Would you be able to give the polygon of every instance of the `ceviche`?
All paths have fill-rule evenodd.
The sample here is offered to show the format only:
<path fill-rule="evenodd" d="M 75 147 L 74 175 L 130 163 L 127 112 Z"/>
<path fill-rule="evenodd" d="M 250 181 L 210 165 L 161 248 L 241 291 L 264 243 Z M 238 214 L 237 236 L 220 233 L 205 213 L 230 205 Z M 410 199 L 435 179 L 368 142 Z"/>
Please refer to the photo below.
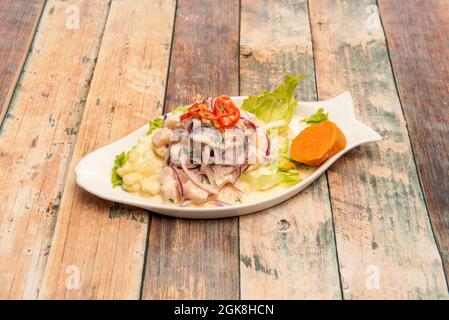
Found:
<path fill-rule="evenodd" d="M 124 151 L 116 157 L 111 180 L 114 187 L 121 186 L 125 191 L 135 193 L 161 203 L 171 203 L 182 206 L 223 206 L 251 201 L 264 196 L 265 192 L 272 192 L 295 185 L 313 171 L 313 167 L 318 166 L 332 156 L 346 147 L 345 136 L 322 109 L 305 119 L 293 116 L 298 103 L 294 95 L 296 89 L 303 76 L 299 75 L 287 75 L 283 83 L 275 90 L 246 98 L 241 106 L 237 106 L 231 97 L 225 95 L 209 98 L 191 105 L 178 107 L 168 114 L 150 121 L 148 131 L 131 150 Z"/>

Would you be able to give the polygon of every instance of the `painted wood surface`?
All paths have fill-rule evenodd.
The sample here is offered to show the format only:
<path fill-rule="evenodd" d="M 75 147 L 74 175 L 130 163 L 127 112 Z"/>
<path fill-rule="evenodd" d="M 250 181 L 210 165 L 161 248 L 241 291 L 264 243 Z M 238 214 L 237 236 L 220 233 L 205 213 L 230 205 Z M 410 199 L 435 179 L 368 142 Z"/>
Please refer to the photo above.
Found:
<path fill-rule="evenodd" d="M 60 1 L 49 1 L 46 5 L 40 25 L 33 43 L 33 47 L 24 69 L 0 132 L 0 197 L 0 298 L 37 298 L 46 263 L 63 186 L 67 162 L 72 152 L 86 96 L 86 92 L 92 73 L 107 12 L 107 4 L 102 1 L 80 1 L 74 2 L 84 14 L 90 16 L 90 19 L 82 20 L 77 31 L 66 27 L 67 16 L 66 11 L 68 4 Z"/>
<path fill-rule="evenodd" d="M 377 130 L 384 137 L 381 142 L 360 147 L 351 152 L 336 163 L 328 172 L 343 292 L 346 299 L 407 298 L 448 298 L 448 291 L 444 276 L 441 259 L 436 247 L 418 178 L 405 123 L 395 86 L 377 6 L 374 0 L 313 0 L 309 2 L 319 98 L 324 99 L 337 95 L 344 90 L 349 90 L 354 97 L 357 117 Z"/>
<path fill-rule="evenodd" d="M 240 217 L 240 283 L 242 299 L 337 299 L 341 297 L 334 236 L 326 175 L 323 175 L 318 181 L 297 196 L 280 205 L 260 213 Z M 305 73 L 309 75 L 300 85 L 298 98 L 303 101 L 316 101 L 316 92 L 312 48 L 307 1 L 281 1 L 243 0 L 241 8 L 241 34 L 240 89 L 242 95 L 256 94 L 276 86 L 283 81 L 285 74 Z"/>
<path fill-rule="evenodd" d="M 122 137 L 145 124 L 152 116 L 161 114 L 165 87 L 171 41 L 173 20 L 175 9 L 175 1 L 118 0 L 112 1 L 103 37 L 96 67 L 86 104 L 60 207 L 54 236 L 41 292 L 40 298 L 138 299 L 140 294 L 149 217 L 146 212 L 99 199 L 76 186 L 74 169 L 79 160 L 88 153 Z"/>
<path fill-rule="evenodd" d="M 26 58 L 42 11 L 45 3 L 45 0 L 4 0 L 0 2 L 0 104 L 0 125 L 3 120 L 22 69 Z"/>
<path fill-rule="evenodd" d="M 445 138 L 448 134 L 448 2 L 443 0 L 379 0 L 390 56 L 375 0 L 252 0 L 211 2 L 199 0 L 179 0 L 174 31 L 175 1 L 113 0 L 100 0 L 47 1 L 26 63 L 26 56 L 44 1 L 5 0 L 0 2 L 0 120 L 6 115 L 0 130 L 0 246 L 0 298 L 23 298 L 162 299 L 313 298 L 344 299 L 449 298 L 443 263 L 448 271 L 449 231 L 447 187 L 448 153 Z M 385 136 L 382 142 L 357 148 L 328 170 L 329 190 L 325 176 L 296 197 L 270 210 L 238 219 L 199 221 L 172 219 L 95 198 L 75 186 L 74 167 L 84 155 L 131 132 L 162 111 L 166 91 L 165 110 L 213 94 L 252 94 L 276 86 L 286 73 L 306 72 L 310 75 L 298 91 L 301 100 L 314 100 L 317 95 L 314 83 L 314 61 L 319 99 L 326 99 L 349 89 L 355 99 L 357 117 Z M 240 56 L 239 60 L 239 10 L 241 5 Z M 174 40 L 168 74 L 172 31 Z"/>
<path fill-rule="evenodd" d="M 443 0 L 421 1 L 413 0 L 385 1 L 379 1 L 380 10 L 401 101 L 408 127 L 418 170 L 421 180 L 432 224 L 443 261 L 445 265 L 446 277 L 449 278 L 449 139 L 449 1 Z"/>
<path fill-rule="evenodd" d="M 205 221 L 197 220 L 182 220 L 162 217 L 154 215 L 152 219 L 144 283 L 143 299 L 235 299 L 239 298 L 238 239 L 238 218 Z M 178 2 L 165 107 L 165 112 L 178 105 L 187 104 L 198 99 L 221 94 L 238 95 L 238 61 L 239 21 L 239 0 L 226 1 L 180 0 Z"/>

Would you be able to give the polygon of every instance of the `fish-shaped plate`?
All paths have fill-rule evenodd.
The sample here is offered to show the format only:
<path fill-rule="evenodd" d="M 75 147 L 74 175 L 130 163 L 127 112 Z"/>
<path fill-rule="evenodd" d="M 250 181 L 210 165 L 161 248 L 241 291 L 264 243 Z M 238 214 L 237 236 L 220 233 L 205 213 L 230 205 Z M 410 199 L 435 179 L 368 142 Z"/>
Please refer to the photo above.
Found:
<path fill-rule="evenodd" d="M 347 141 L 346 148 L 326 161 L 298 184 L 275 193 L 271 196 L 264 197 L 261 201 L 218 207 L 181 207 L 175 204 L 166 204 L 154 203 L 148 198 L 135 194 L 127 192 L 120 187 L 113 188 L 111 181 L 111 171 L 114 165 L 115 156 L 126 150 L 131 149 L 148 130 L 148 124 L 123 138 L 99 149 L 85 156 L 78 164 L 76 168 L 76 181 L 78 185 L 87 191 L 101 198 L 145 209 L 165 215 L 182 218 L 206 219 L 232 217 L 257 212 L 284 202 L 304 189 L 323 174 L 332 164 L 348 151 L 362 144 L 381 140 L 381 136 L 375 131 L 355 118 L 353 101 L 349 92 L 345 92 L 338 96 L 325 101 L 315 102 L 299 102 L 294 116 L 304 118 L 314 113 L 320 108 L 329 113 L 329 120 L 333 121 L 345 134 Z M 246 97 L 240 96 L 231 98 L 240 107 Z"/>

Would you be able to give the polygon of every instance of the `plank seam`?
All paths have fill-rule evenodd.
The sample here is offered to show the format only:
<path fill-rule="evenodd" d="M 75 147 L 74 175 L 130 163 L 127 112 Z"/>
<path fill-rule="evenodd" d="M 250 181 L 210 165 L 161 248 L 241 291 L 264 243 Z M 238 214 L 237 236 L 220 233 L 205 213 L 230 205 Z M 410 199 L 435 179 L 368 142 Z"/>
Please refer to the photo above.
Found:
<path fill-rule="evenodd" d="M 141 279 L 140 287 L 139 296 L 138 300 L 143 300 L 143 292 L 144 288 L 145 278 L 149 249 L 150 233 L 152 220 L 152 216 L 148 210 L 149 218 L 145 243 L 146 243 L 146 247 L 145 248 L 143 265 Z"/>
<path fill-rule="evenodd" d="M 338 267 L 337 270 L 339 282 L 340 291 L 341 299 L 344 300 L 344 292 L 342 283 L 338 250 L 335 225 L 333 209 L 331 193 L 329 180 L 327 170 L 325 174 L 326 179 L 326 183 L 328 192 L 329 204 L 331 215 L 332 221 L 333 237 L 334 241 L 335 251 L 336 262 Z M 309 0 L 307 0 L 307 10 L 309 18 L 309 22 L 311 38 L 312 52 L 312 56 L 314 72 L 314 78 L 316 94 L 317 100 L 319 100 L 319 96 L 317 78 L 316 64 L 315 62 L 313 33 L 312 18 L 310 14 Z"/>
<path fill-rule="evenodd" d="M 384 24 L 381 13 L 378 0 L 376 0 L 376 5 L 378 8 L 379 17 L 382 27 L 382 31 L 384 35 L 386 50 L 392 73 L 393 80 L 401 108 L 401 110 L 404 120 L 407 133 L 410 143 L 410 145 L 413 161 L 417 175 L 420 189 L 423 197 L 427 215 L 432 233 L 433 238 L 435 243 L 440 257 L 440 261 L 442 266 L 447 288 L 449 293 L 449 280 L 447 275 L 449 274 L 449 270 L 446 270 L 443 261 L 442 251 L 438 242 L 434 229 L 431 216 L 430 216 L 427 197 L 426 198 L 426 193 L 423 187 L 422 179 L 420 171 L 418 169 L 416 157 L 414 148 L 409 128 L 407 122 L 407 118 L 404 109 L 402 99 L 400 94 L 394 67 L 389 48 L 387 34 L 386 35 Z"/>
<path fill-rule="evenodd" d="M 178 0 L 176 0 L 173 21 L 172 35 L 171 37 L 170 52 L 168 60 L 168 65 L 165 84 L 164 100 L 162 114 L 166 113 L 167 108 L 166 101 L 167 101 L 166 96 L 167 98 L 168 84 L 169 76 L 172 57 L 172 53 L 174 40 L 175 35 L 176 21 L 178 9 Z"/>
<path fill-rule="evenodd" d="M 4 110 L 0 110 L 0 132 L 3 125 L 5 117 L 9 110 L 12 104 L 13 98 L 17 91 L 17 87 L 23 75 L 23 70 L 28 60 L 33 46 L 32 45 L 34 41 L 38 27 L 41 23 L 42 15 L 47 4 L 45 0 L 44 3 L 40 8 L 40 10 L 37 15 L 33 26 L 31 29 L 31 35 L 30 35 L 26 45 L 27 51 L 23 58 L 21 60 L 13 80 L 13 83 L 10 88 L 6 95 L 5 100 L 3 104 Z"/>
<path fill-rule="evenodd" d="M 170 46 L 170 52 L 169 54 L 167 68 L 165 84 L 163 107 L 161 112 L 164 114 L 167 108 L 166 103 L 166 98 L 168 87 L 168 82 L 170 70 L 172 54 L 173 46 L 175 31 L 176 21 L 178 6 L 178 0 L 176 0 L 174 12 L 173 16 L 171 41 Z M 145 282 L 145 278 L 147 265 L 148 257 L 150 246 L 149 244 L 150 240 L 150 236 L 152 220 L 152 216 L 155 214 L 148 211 L 149 216 L 149 220 L 147 230 L 146 240 L 146 244 L 144 256 L 144 260 L 143 264 L 141 281 L 139 295 L 139 300 L 143 300 L 143 294 Z"/>
<path fill-rule="evenodd" d="M 337 239 L 336 234 L 335 223 L 331 193 L 330 185 L 327 170 L 326 173 L 326 183 L 328 188 L 328 192 L 330 209 L 332 220 L 332 225 L 334 242 L 336 259 L 337 265 L 338 266 L 337 271 L 339 280 L 340 290 L 341 299 L 345 301 L 341 274 L 339 257 L 338 252 Z"/>
<path fill-rule="evenodd" d="M 238 250 L 237 248 L 238 280 L 238 300 L 242 300 L 241 297 L 241 269 L 240 258 L 241 254 L 240 249 L 240 216 L 237 220 L 237 244 Z M 240 64 L 241 54 L 240 56 L 241 36 L 241 22 L 242 2 L 243 1 L 239 0 L 239 16 L 238 37 L 238 59 L 237 66 L 239 71 L 238 72 L 238 94 L 240 97 L 240 86 L 241 82 L 240 71 L 241 71 Z"/>
<path fill-rule="evenodd" d="M 108 2 L 106 17 L 104 21 L 103 28 L 100 35 L 99 40 L 98 47 L 95 53 L 96 57 L 93 61 L 93 65 L 91 73 L 87 79 L 88 86 L 85 90 L 85 94 L 83 97 L 82 104 L 82 110 L 80 113 L 80 119 L 82 119 L 84 112 L 86 101 L 88 96 L 89 96 L 91 81 L 95 72 L 97 62 L 97 58 L 101 47 L 105 29 L 107 24 L 108 19 L 111 6 L 112 0 Z M 77 134 L 73 142 L 73 146 L 69 152 L 67 159 L 67 163 L 69 164 L 73 156 L 75 148 L 79 135 Z M 71 165 L 67 165 L 64 174 L 62 185 L 65 186 L 65 183 L 69 174 L 70 166 Z M 43 279 L 45 278 L 45 274 L 47 269 L 48 257 L 46 263 L 45 261 L 44 275 L 39 286 L 37 295 L 39 298 L 40 291 L 42 284 Z M 53 228 L 56 227 L 59 216 L 59 205 L 55 212 L 55 219 Z M 55 229 L 53 229 L 50 241 L 51 245 L 49 249 L 50 251 L 53 246 L 54 238 L 54 233 Z M 61 197 L 59 198 L 62 199 L 66 188 L 63 188 L 60 193 Z M 81 121 L 80 120 L 79 126 L 81 125 Z M 48 4 L 46 1 L 46 5 Z"/>

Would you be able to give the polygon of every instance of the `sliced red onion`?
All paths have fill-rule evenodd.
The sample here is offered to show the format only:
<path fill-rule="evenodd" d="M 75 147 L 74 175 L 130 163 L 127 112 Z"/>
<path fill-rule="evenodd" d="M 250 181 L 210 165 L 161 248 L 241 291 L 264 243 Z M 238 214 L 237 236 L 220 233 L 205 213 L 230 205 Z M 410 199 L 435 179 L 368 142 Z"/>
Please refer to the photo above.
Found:
<path fill-rule="evenodd" d="M 257 128 L 257 127 L 255 123 L 249 119 L 242 117 L 241 118 L 246 125 L 254 129 L 255 131 Z"/>
<path fill-rule="evenodd" d="M 240 167 L 239 177 L 240 176 L 250 167 L 248 166 L 250 165 L 246 164 Z"/>
<path fill-rule="evenodd" d="M 186 164 L 186 167 L 190 170 L 194 170 L 200 168 L 200 165 L 198 164 Z"/>
<path fill-rule="evenodd" d="M 230 185 L 231 188 L 239 193 L 243 193 L 243 190 L 242 190 L 236 186 L 234 185 Z"/>
<path fill-rule="evenodd" d="M 266 156 L 269 156 L 271 151 L 271 142 L 269 137 L 267 133 L 265 131 L 265 135 L 267 140 L 267 145 Z"/>
<path fill-rule="evenodd" d="M 216 99 L 215 97 L 211 97 L 207 99 L 207 104 L 209 109 L 210 108 L 212 110 L 213 110 L 215 101 Z"/>
<path fill-rule="evenodd" d="M 238 178 L 238 174 L 237 170 L 236 170 L 232 172 L 232 178 L 231 182 L 233 186 L 235 184 Z"/>
<path fill-rule="evenodd" d="M 232 204 L 216 199 L 215 200 L 211 200 L 207 202 L 210 203 L 220 207 L 229 206 Z"/>
<path fill-rule="evenodd" d="M 190 134 L 191 133 L 193 126 L 193 121 L 191 122 L 190 123 L 187 128 L 187 130 Z"/>
<path fill-rule="evenodd" d="M 183 185 L 180 178 L 178 173 L 176 169 L 174 167 L 170 166 L 169 166 L 174 174 L 178 182 L 179 189 L 178 191 L 180 194 L 181 199 L 184 199 L 184 192 Z"/>
<path fill-rule="evenodd" d="M 205 191 L 212 194 L 216 194 L 218 192 L 215 188 L 211 188 L 210 186 L 205 184 L 200 181 L 196 175 L 189 170 L 188 169 L 185 163 L 185 158 L 181 156 L 180 159 L 180 163 L 182 168 L 186 174 L 187 176 L 196 186 Z"/>
<path fill-rule="evenodd" d="M 170 158 L 170 149 L 168 146 L 164 159 L 164 163 L 168 163 Z"/>

